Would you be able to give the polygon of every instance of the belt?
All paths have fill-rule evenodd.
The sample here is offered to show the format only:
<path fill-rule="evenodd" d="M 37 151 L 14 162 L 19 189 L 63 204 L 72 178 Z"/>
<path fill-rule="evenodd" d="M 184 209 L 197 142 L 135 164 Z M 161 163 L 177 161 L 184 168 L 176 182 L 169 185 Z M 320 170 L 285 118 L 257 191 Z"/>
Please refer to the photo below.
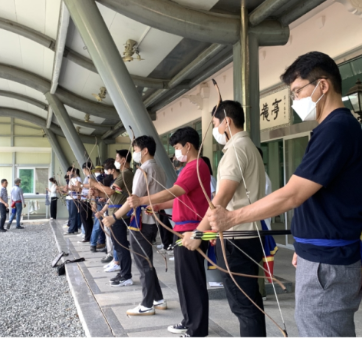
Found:
<path fill-rule="evenodd" d="M 109 205 L 108 208 L 120 208 L 123 206 L 121 205 Z"/>
<path fill-rule="evenodd" d="M 188 221 L 175 222 L 176 225 L 181 225 L 193 223 L 197 224 L 201 222 L 200 221 L 192 220 L 186 220 Z"/>
<path fill-rule="evenodd" d="M 311 244 L 317 246 L 334 247 L 338 247 L 350 245 L 362 241 L 359 239 L 352 240 L 336 239 L 308 239 L 296 237 L 294 237 L 295 241 L 299 243 L 307 244 Z"/>

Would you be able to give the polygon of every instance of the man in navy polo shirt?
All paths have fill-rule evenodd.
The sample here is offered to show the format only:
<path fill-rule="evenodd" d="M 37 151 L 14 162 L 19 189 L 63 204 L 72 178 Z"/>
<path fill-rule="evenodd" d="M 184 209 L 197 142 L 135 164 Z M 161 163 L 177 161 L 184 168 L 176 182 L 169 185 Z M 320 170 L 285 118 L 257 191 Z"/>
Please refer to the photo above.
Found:
<path fill-rule="evenodd" d="M 237 224 L 259 220 L 278 215 L 296 207 L 291 229 L 295 240 L 295 252 L 292 263 L 296 268 L 296 298 L 295 319 L 301 336 L 355 336 L 354 314 L 358 309 L 362 296 L 361 286 L 362 280 L 361 272 L 360 239 L 362 227 L 362 180 L 360 176 L 362 172 L 362 133 L 361 126 L 342 102 L 341 87 L 341 78 L 337 65 L 328 55 L 318 52 L 313 52 L 300 56 L 280 78 L 290 87 L 293 101 L 293 108 L 303 121 L 317 120 L 319 124 L 313 131 L 302 162 L 286 186 L 247 207 L 230 212 L 220 207 L 208 211 L 208 218 L 213 230 L 224 231 Z"/>

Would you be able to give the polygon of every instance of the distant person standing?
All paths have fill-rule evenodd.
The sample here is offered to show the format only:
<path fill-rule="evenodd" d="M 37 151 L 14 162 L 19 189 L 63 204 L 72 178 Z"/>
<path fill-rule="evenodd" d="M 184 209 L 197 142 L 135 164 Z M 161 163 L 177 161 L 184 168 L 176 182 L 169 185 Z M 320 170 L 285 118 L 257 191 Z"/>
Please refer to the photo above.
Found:
<path fill-rule="evenodd" d="M 0 201 L 0 214 L 1 218 L 0 223 L 0 232 L 6 232 L 6 229 L 4 229 L 4 225 L 6 220 L 6 209 L 8 209 L 8 198 L 7 187 L 8 183 L 6 179 L 2 179 L 1 182 Z"/>
<path fill-rule="evenodd" d="M 58 184 L 56 180 L 52 177 L 48 180 L 52 183 L 51 189 L 47 188 L 47 190 L 50 194 L 51 201 L 50 208 L 51 219 L 56 219 L 57 209 L 57 202 L 58 198 L 57 196 Z"/>
<path fill-rule="evenodd" d="M 9 222 L 6 229 L 9 229 L 16 214 L 16 229 L 25 229 L 20 224 L 21 215 L 23 207 L 24 205 L 24 209 L 26 206 L 23 193 L 23 190 L 20 188 L 21 180 L 20 178 L 16 178 L 14 182 L 15 186 L 12 188 L 11 193 L 12 208 L 16 208 L 16 213 L 12 213 L 10 217 Z"/>

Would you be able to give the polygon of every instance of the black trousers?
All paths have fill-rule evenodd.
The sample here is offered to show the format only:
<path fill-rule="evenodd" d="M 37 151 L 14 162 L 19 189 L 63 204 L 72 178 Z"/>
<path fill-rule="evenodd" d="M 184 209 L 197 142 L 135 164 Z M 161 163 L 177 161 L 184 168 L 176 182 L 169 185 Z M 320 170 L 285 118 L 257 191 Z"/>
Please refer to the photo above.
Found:
<path fill-rule="evenodd" d="M 50 208 L 50 212 L 51 218 L 56 219 L 57 211 L 57 202 L 58 198 L 56 197 L 52 197 L 51 200 Z"/>
<path fill-rule="evenodd" d="M 228 274 L 222 273 L 225 290 L 231 311 L 237 316 L 240 324 L 240 337 L 266 337 L 265 315 L 251 303 L 237 287 Z M 226 257 L 231 271 L 236 272 L 253 275 L 259 275 L 259 267 L 239 250 L 226 240 L 224 240 L 226 251 Z M 264 310 L 262 297 L 259 291 L 258 279 L 238 276 L 234 276 L 235 280 L 246 293 L 260 308 Z M 259 238 L 246 239 L 234 240 L 232 241 L 258 263 L 262 260 L 263 254 Z M 217 259 L 218 265 L 226 269 L 225 262 L 222 253 L 220 239 L 217 242 Z"/>
<path fill-rule="evenodd" d="M 166 249 L 171 245 L 173 244 L 173 236 L 174 236 L 171 232 L 167 230 L 162 226 L 160 224 L 159 228 L 160 232 L 160 235 L 164 249 Z M 164 212 L 164 210 L 160 210 L 161 212 L 159 215 L 160 220 L 171 229 L 172 229 L 172 226 L 167 216 L 163 214 Z"/>
<path fill-rule="evenodd" d="M 89 203 L 85 201 L 81 201 L 80 204 L 80 213 L 81 221 L 83 225 L 85 233 L 84 241 L 90 241 L 91 236 L 92 232 L 93 226 L 92 210 Z"/>
<path fill-rule="evenodd" d="M 147 260 L 137 254 L 133 254 L 133 258 L 140 273 L 140 280 L 142 287 L 143 301 L 142 299 L 141 305 L 148 308 L 152 308 L 154 300 L 158 301 L 163 299 L 163 294 L 159 282 L 156 271 L 153 265 L 153 249 L 151 244 L 155 239 L 158 231 L 156 224 L 142 224 L 142 232 L 143 236 L 137 231 L 130 230 L 130 241 L 132 250 L 144 256 L 146 255 L 150 260 L 153 267 L 151 268 Z M 146 239 L 150 242 L 149 244 Z"/>
<path fill-rule="evenodd" d="M 4 225 L 6 220 L 6 208 L 4 204 L 2 203 L 0 203 L 0 218 L 1 216 L 0 225 L 0 229 L 4 229 Z"/>
<path fill-rule="evenodd" d="M 132 264 L 131 256 L 129 251 L 123 247 L 129 248 L 129 243 L 127 237 L 127 227 L 129 224 L 130 219 L 125 219 L 126 225 L 123 220 L 119 220 L 111 227 L 111 237 L 114 248 L 116 250 L 121 270 L 121 277 L 127 280 L 132 278 L 131 268 Z M 119 244 L 121 242 L 122 246 Z"/>
<path fill-rule="evenodd" d="M 204 258 L 196 251 L 190 251 L 184 247 L 176 246 L 174 250 L 175 264 L 175 272 L 177 288 L 183 317 L 182 324 L 188 328 L 187 332 L 190 336 L 199 337 L 204 337 L 208 335 L 209 313 L 209 301 L 207 288 L 204 262 Z M 200 249 L 205 253 L 207 250 L 208 242 L 204 241 L 200 244 Z M 175 236 L 174 241 L 178 240 L 179 238 Z"/>

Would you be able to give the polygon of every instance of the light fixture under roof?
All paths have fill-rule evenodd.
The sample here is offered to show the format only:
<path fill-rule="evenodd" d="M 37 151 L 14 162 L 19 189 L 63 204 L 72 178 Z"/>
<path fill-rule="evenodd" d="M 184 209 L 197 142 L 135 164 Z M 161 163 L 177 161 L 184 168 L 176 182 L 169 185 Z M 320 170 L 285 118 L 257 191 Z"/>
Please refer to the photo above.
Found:
<path fill-rule="evenodd" d="M 145 59 L 142 59 L 139 53 L 138 44 L 137 42 L 131 39 L 128 39 L 126 42 L 125 46 L 125 50 L 123 53 L 124 56 L 122 58 L 124 62 L 130 62 L 134 60 L 138 60 L 140 61 Z M 135 59 L 133 56 L 135 53 L 137 56 Z"/>
<path fill-rule="evenodd" d="M 100 89 L 100 93 L 96 94 L 92 93 L 92 94 L 98 102 L 102 102 L 106 97 L 107 91 L 105 87 L 101 87 Z M 86 122 L 88 122 L 87 120 Z"/>

